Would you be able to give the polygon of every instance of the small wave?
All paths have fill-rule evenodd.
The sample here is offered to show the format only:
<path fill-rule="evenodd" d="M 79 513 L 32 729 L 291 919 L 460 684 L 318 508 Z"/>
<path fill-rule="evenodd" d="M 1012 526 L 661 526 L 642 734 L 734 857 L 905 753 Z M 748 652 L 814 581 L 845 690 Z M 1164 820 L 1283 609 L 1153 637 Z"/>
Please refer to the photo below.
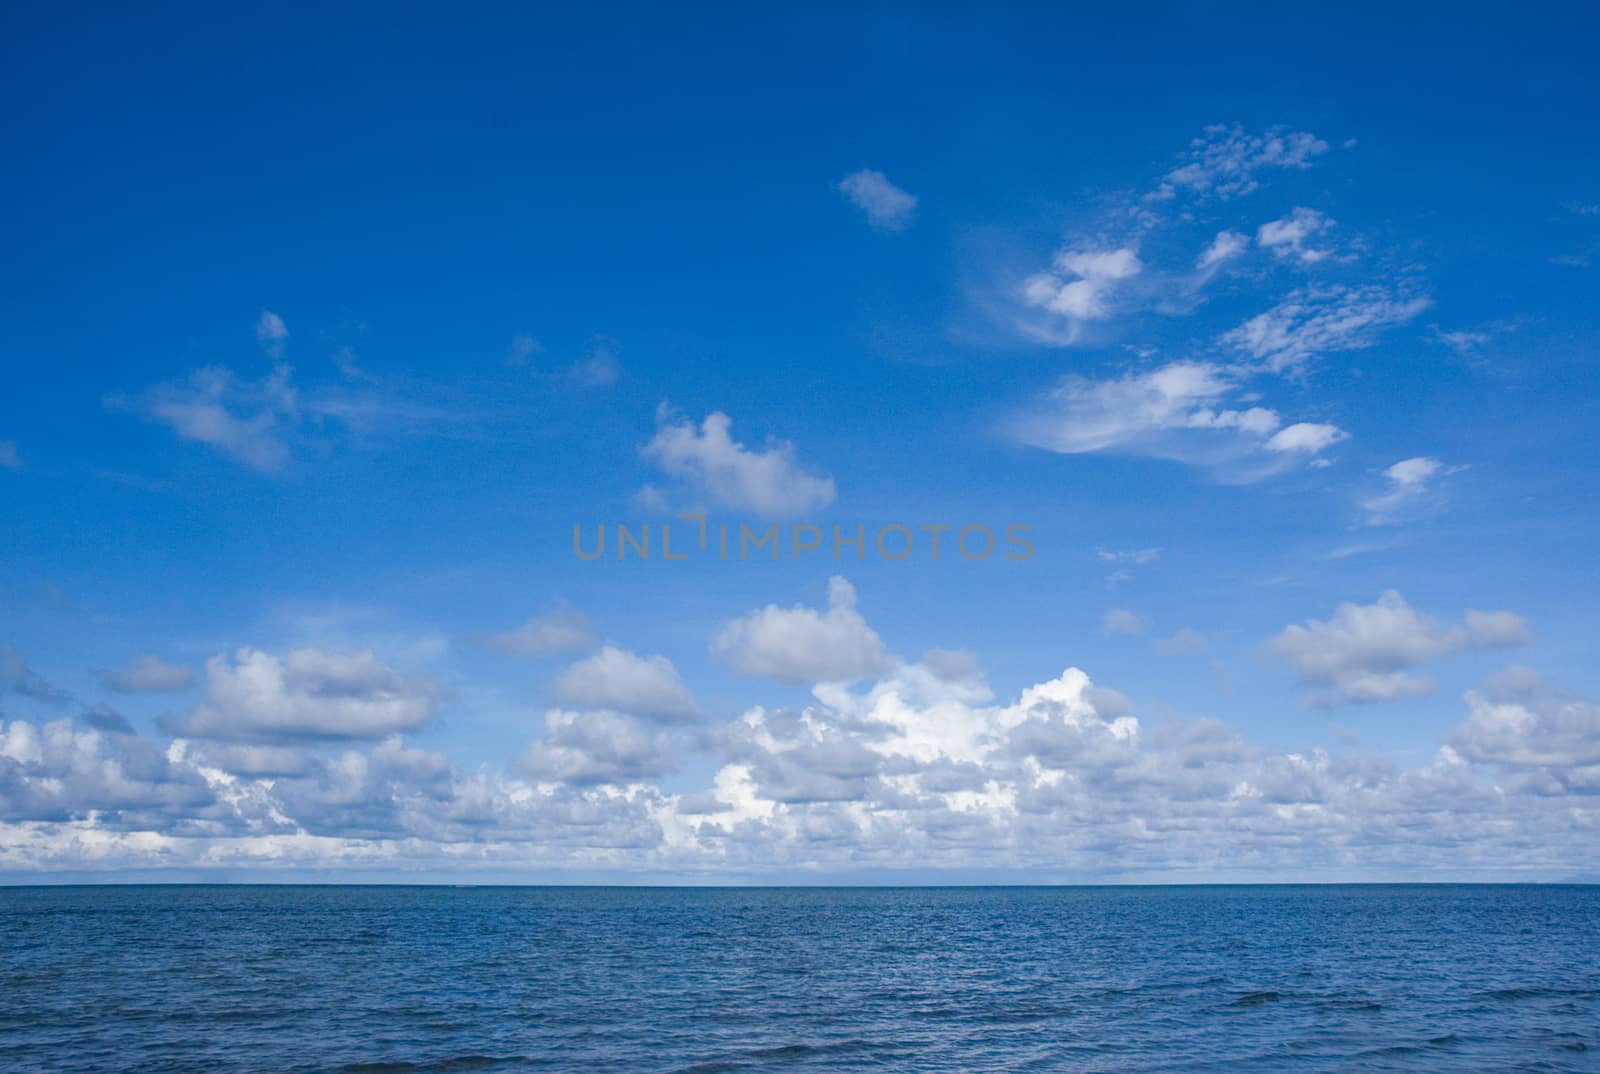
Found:
<path fill-rule="evenodd" d="M 1278 991 L 1267 990 L 1246 993 L 1236 998 L 1233 1005 L 1240 1007 L 1251 1007 L 1280 1001 L 1282 997 Z"/>

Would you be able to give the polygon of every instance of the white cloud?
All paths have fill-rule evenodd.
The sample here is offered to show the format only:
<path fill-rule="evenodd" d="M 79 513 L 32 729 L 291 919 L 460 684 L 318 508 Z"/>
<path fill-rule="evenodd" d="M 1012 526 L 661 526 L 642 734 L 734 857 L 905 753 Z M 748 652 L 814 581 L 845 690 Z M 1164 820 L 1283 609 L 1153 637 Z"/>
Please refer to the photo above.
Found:
<path fill-rule="evenodd" d="M 1105 613 L 1102 620 L 1102 629 L 1105 634 L 1116 636 L 1131 636 L 1141 634 L 1145 628 L 1144 620 L 1136 614 L 1126 609 L 1113 609 Z"/>
<path fill-rule="evenodd" d="M 1277 373 L 1294 370 L 1319 355 L 1366 348 L 1375 344 L 1384 330 L 1411 320 L 1430 305 L 1428 298 L 1407 296 L 1384 286 L 1370 285 L 1358 287 L 1322 286 L 1297 290 L 1267 312 L 1254 317 L 1220 337 L 1223 344 L 1247 355 L 1264 369 Z"/>
<path fill-rule="evenodd" d="M 763 450 L 756 452 L 730 436 L 731 419 L 721 411 L 709 414 L 698 428 L 691 422 L 672 419 L 663 408 L 654 437 L 641 450 L 642 457 L 697 494 L 708 497 L 715 506 L 752 510 L 765 515 L 793 514 L 832 503 L 836 493 L 833 478 L 812 473 L 798 463 L 793 443 L 771 439 Z"/>
<path fill-rule="evenodd" d="M 551 712 L 542 738 L 506 770 L 458 770 L 441 756 L 390 737 L 362 749 L 325 754 L 228 750 L 179 741 L 163 752 L 135 735 L 83 731 L 68 723 L 0 722 L 0 863 L 9 873 L 140 868 L 231 869 L 270 879 L 332 870 L 569 876 L 603 870 L 623 876 L 689 874 L 711 878 L 912 870 L 966 876 L 984 868 L 1082 880 L 1299 878 L 1308 879 L 1559 879 L 1600 852 L 1588 805 L 1600 784 L 1600 709 L 1517 682 L 1515 696 L 1468 696 L 1468 714 L 1431 761 L 1405 768 L 1360 752 L 1261 749 L 1217 718 L 1144 723 L 1127 700 L 1074 667 L 998 703 L 981 683 L 902 663 L 860 691 L 829 685 L 802 709 L 754 707 L 706 737 L 717 770 L 687 791 L 668 792 L 655 781 L 671 769 L 671 739 L 617 713 Z"/>
<path fill-rule="evenodd" d="M 588 617 L 579 611 L 564 608 L 546 615 L 531 618 L 514 630 L 489 636 L 482 641 L 484 645 L 494 651 L 513 656 L 535 657 L 590 648 L 596 641 L 594 629 Z"/>
<path fill-rule="evenodd" d="M 11 469 L 21 469 L 23 464 L 15 444 L 10 441 L 0 441 L 0 468 Z"/>
<path fill-rule="evenodd" d="M 1435 480 L 1461 471 L 1466 467 L 1448 467 L 1433 457 L 1414 457 L 1394 463 L 1383 471 L 1386 484 L 1383 491 L 1363 499 L 1361 503 L 1367 525 L 1383 525 L 1402 521 L 1428 506 L 1435 498 Z"/>
<path fill-rule="evenodd" d="M 269 376 L 258 382 L 240 381 L 229 368 L 210 367 L 194 372 L 186 384 L 166 384 L 151 388 L 131 406 L 173 429 L 182 440 L 203 443 L 262 472 L 280 471 L 290 461 L 291 453 L 284 434 L 297 418 L 297 395 L 290 381 L 290 367 L 279 364 Z M 112 405 L 129 406 L 126 402 L 112 399 Z"/>
<path fill-rule="evenodd" d="M 635 783 L 663 776 L 675 766 L 675 754 L 670 738 L 663 732 L 653 732 L 638 720 L 622 714 L 605 711 L 579 712 L 552 710 L 545 714 L 546 737 L 531 744 L 522 762 L 525 769 L 536 778 L 581 786 Z"/>
<path fill-rule="evenodd" d="M 1265 443 L 1268 450 L 1281 453 L 1294 452 L 1316 454 L 1335 444 L 1348 438 L 1348 434 L 1332 424 L 1301 422 L 1282 428 Z"/>
<path fill-rule="evenodd" d="M 257 341 L 268 355 L 276 359 L 281 357 L 289 333 L 283 319 L 277 314 L 270 311 L 263 311 L 258 320 L 255 331 Z"/>
<path fill-rule="evenodd" d="M 1293 259 L 1304 265 L 1315 264 L 1329 256 L 1330 250 L 1310 246 L 1310 239 L 1332 227 L 1333 222 L 1321 213 L 1309 208 L 1296 207 L 1289 216 L 1260 225 L 1257 235 L 1259 245 L 1281 259 Z"/>
<path fill-rule="evenodd" d="M 1224 200 L 1251 193 L 1260 187 L 1259 173 L 1271 169 L 1301 170 L 1310 167 L 1313 159 L 1328 150 L 1328 144 L 1308 133 L 1274 129 L 1260 135 L 1247 135 L 1241 126 L 1218 124 L 1207 127 L 1202 135 L 1191 142 L 1185 163 L 1167 174 L 1163 183 L 1150 197 L 1154 200 L 1168 199 L 1180 190 L 1203 196 L 1210 195 Z"/>
<path fill-rule="evenodd" d="M 1227 406 L 1227 399 L 1240 391 L 1236 379 L 1221 367 L 1206 363 L 1182 361 L 1109 380 L 1066 379 L 1035 408 L 1012 422 L 1011 433 L 1021 442 L 1062 454 L 1114 453 L 1171 459 L 1209 467 L 1224 479 L 1246 481 L 1269 476 L 1298 458 L 1312 456 L 1347 436 L 1333 425 L 1300 423 L 1284 427 L 1278 413 L 1260 406 Z"/>
<path fill-rule="evenodd" d="M 136 658 L 126 669 L 102 672 L 101 682 L 111 690 L 128 693 L 176 691 L 186 689 L 194 684 L 196 677 L 191 668 L 166 664 L 154 655 L 143 655 Z"/>
<path fill-rule="evenodd" d="M 1600 706 L 1574 698 L 1551 695 L 1532 683 L 1517 697 L 1489 697 L 1472 690 L 1466 695 L 1470 717 L 1451 735 L 1450 746 L 1470 761 L 1501 766 L 1523 774 L 1519 789 L 1546 797 L 1570 793 L 1588 796 L 1600 794 Z"/>
<path fill-rule="evenodd" d="M 1434 682 L 1411 674 L 1412 669 L 1433 659 L 1471 647 L 1513 645 L 1530 640 L 1526 622 L 1512 612 L 1468 612 L 1464 626 L 1448 624 L 1414 610 L 1397 591 L 1388 590 L 1372 605 L 1340 604 L 1331 619 L 1287 627 L 1267 643 L 1268 651 L 1294 666 L 1300 684 L 1324 691 L 1311 696 L 1312 704 L 1328 704 L 1339 699 L 1360 703 L 1425 696 L 1433 692 Z"/>
<path fill-rule="evenodd" d="M 852 204 L 864 213 L 872 226 L 887 230 L 899 231 L 908 226 L 914 215 L 919 199 L 891 183 L 881 171 L 865 169 L 844 177 L 835 188 Z"/>
<path fill-rule="evenodd" d="M 1196 267 L 1200 269 L 1211 269 L 1243 253 L 1248 247 L 1250 240 L 1246 235 L 1230 230 L 1223 230 L 1217 234 L 1214 240 L 1197 258 Z"/>
<path fill-rule="evenodd" d="M 799 605 L 786 609 L 771 605 L 725 624 L 712 641 L 712 652 L 742 675 L 770 677 L 791 684 L 848 681 L 883 669 L 889 663 L 882 641 L 855 608 L 856 593 L 848 581 L 838 576 L 829 579 L 827 612 Z"/>
<path fill-rule="evenodd" d="M 1047 334 L 1049 341 L 1065 344 L 1080 340 L 1085 322 L 1105 319 L 1111 315 L 1113 299 L 1122 285 L 1140 274 L 1144 267 L 1132 247 L 1100 250 L 1063 250 L 1055 255 L 1051 270 L 1035 274 L 1022 283 L 1022 298 L 1026 305 L 1044 311 L 1053 318 Z"/>
<path fill-rule="evenodd" d="M 663 656 L 644 657 L 608 644 L 591 656 L 565 669 L 556 680 L 557 693 L 564 701 L 589 708 L 620 710 L 629 714 L 667 719 L 692 718 L 698 714 L 697 706 L 670 660 Z"/>
<path fill-rule="evenodd" d="M 441 691 L 431 679 L 403 677 L 381 662 L 371 650 L 344 653 L 308 648 L 290 649 L 281 659 L 258 649 L 240 648 L 231 662 L 219 655 L 206 661 L 207 697 L 181 724 L 181 733 L 194 737 L 249 741 L 285 738 L 379 738 L 419 727 L 431 717 Z"/>

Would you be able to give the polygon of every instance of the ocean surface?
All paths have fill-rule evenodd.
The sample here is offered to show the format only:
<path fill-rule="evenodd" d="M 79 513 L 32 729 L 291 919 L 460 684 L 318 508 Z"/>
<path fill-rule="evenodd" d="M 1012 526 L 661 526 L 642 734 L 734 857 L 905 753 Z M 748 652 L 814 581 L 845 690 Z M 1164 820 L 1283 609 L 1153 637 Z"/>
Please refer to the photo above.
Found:
<path fill-rule="evenodd" d="M 153 886 L 0 888 L 0 1072 L 447 1072 L 452 1071 L 628 1072 L 849 1071 L 1600 1071 L 1600 887 L 1395 886 L 868 889 L 717 889 Z"/>

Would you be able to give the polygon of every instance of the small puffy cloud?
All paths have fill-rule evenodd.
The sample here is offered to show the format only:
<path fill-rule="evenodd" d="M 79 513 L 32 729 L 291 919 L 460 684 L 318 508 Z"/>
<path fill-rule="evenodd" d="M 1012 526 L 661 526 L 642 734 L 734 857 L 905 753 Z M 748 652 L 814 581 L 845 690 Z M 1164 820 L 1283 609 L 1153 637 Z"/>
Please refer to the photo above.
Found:
<path fill-rule="evenodd" d="M 546 737 L 532 744 L 523 758 L 523 769 L 536 778 L 581 786 L 634 783 L 663 776 L 675 767 L 675 754 L 670 738 L 663 732 L 654 732 L 637 719 L 610 711 L 578 712 L 551 709 L 545 716 Z"/>
<path fill-rule="evenodd" d="M 1070 376 L 1036 406 L 1011 424 L 1011 432 L 1021 442 L 1062 454 L 1111 453 L 1170 459 L 1213 468 L 1219 476 L 1241 481 L 1260 479 L 1345 438 L 1346 434 L 1333 425 L 1298 423 L 1285 427 L 1277 412 L 1261 406 L 1226 405 L 1240 390 L 1237 380 L 1222 367 L 1206 363 L 1182 361 L 1100 382 Z"/>
<path fill-rule="evenodd" d="M 1465 467 L 1447 467 L 1437 459 L 1429 457 L 1414 457 L 1394 463 L 1383 471 L 1386 484 L 1382 491 L 1364 499 L 1361 503 L 1368 525 L 1382 525 L 1404 520 L 1425 508 L 1433 501 L 1438 479 L 1460 471 Z"/>
<path fill-rule="evenodd" d="M 883 643 L 856 609 L 856 591 L 845 578 L 835 576 L 828 581 L 828 608 L 825 612 L 799 605 L 786 609 L 773 604 L 725 624 L 712 641 L 712 652 L 741 675 L 771 677 L 791 685 L 849 681 L 884 669 L 889 663 Z"/>
<path fill-rule="evenodd" d="M 114 691 L 128 693 L 177 691 L 187 689 L 195 683 L 197 677 L 191 668 L 167 664 L 151 654 L 137 657 L 126 669 L 103 671 L 100 676 L 103 685 Z"/>
<path fill-rule="evenodd" d="M 1208 127 L 1190 143 L 1185 163 L 1167 174 L 1161 186 L 1150 195 L 1151 200 L 1166 200 L 1181 191 L 1225 200 L 1253 192 L 1260 187 L 1260 173 L 1270 169 L 1300 170 L 1310 167 L 1314 158 L 1329 150 L 1327 143 L 1311 134 L 1278 128 L 1262 134 L 1247 134 L 1240 125 L 1216 124 Z"/>
<path fill-rule="evenodd" d="M 1191 627 L 1183 627 L 1167 638 L 1159 640 L 1155 643 L 1155 650 L 1164 655 L 1196 655 L 1209 651 L 1209 641 L 1205 634 Z"/>
<path fill-rule="evenodd" d="M 231 661 L 220 655 L 206 661 L 207 697 L 180 725 L 181 733 L 194 737 L 249 741 L 285 738 L 330 739 L 375 739 L 419 727 L 431 717 L 441 691 L 431 679 L 404 677 L 383 664 L 373 652 L 342 653 L 310 648 L 290 649 L 281 659 L 260 649 L 240 648 Z"/>
<path fill-rule="evenodd" d="M 697 706 L 670 660 L 663 656 L 644 657 L 608 644 L 591 656 L 565 669 L 556 680 L 557 693 L 564 701 L 589 708 L 618 710 L 630 714 L 666 719 L 692 718 L 698 714 Z"/>
<path fill-rule="evenodd" d="M 1318 211 L 1298 206 L 1287 216 L 1261 225 L 1257 234 L 1257 243 L 1280 259 L 1293 259 L 1304 265 L 1315 264 L 1329 256 L 1330 250 L 1315 247 L 1310 244 L 1314 237 L 1332 227 L 1334 222 Z"/>
<path fill-rule="evenodd" d="M 1339 699 L 1360 703 L 1425 696 L 1434 690 L 1433 681 L 1410 674 L 1411 670 L 1430 660 L 1471 647 L 1516 645 L 1530 639 L 1526 622 L 1512 612 L 1469 612 L 1463 625 L 1448 624 L 1414 610 L 1397 591 L 1388 590 L 1373 605 L 1340 604 L 1331 619 L 1287 627 L 1266 644 L 1269 652 L 1294 666 L 1300 684 L 1324 691 L 1313 696 L 1312 704 L 1328 704 Z"/>
<path fill-rule="evenodd" d="M 835 187 L 850 203 L 865 214 L 870 224 L 881 229 L 899 231 L 908 226 L 914 215 L 918 200 L 915 196 L 897 187 L 880 171 L 865 169 L 844 177 Z"/>
<path fill-rule="evenodd" d="M 1348 434 L 1332 424 L 1300 422 L 1280 429 L 1266 443 L 1266 449 L 1276 452 L 1298 452 L 1314 455 L 1347 438 Z"/>
<path fill-rule="evenodd" d="M 1068 344 L 1079 341 L 1086 323 L 1111 317 L 1115 295 L 1124 283 L 1138 276 L 1144 267 L 1132 247 L 1100 250 L 1064 250 L 1056 254 L 1050 270 L 1033 275 L 1022 283 L 1022 299 L 1027 306 L 1043 311 L 1052 318 L 1042 337 L 1052 342 Z"/>
<path fill-rule="evenodd" d="M 23 464 L 15 444 L 10 441 L 0 441 L 0 468 L 9 469 L 21 469 Z"/>
<path fill-rule="evenodd" d="M 485 647 L 506 655 L 528 657 L 535 657 L 590 648 L 597 641 L 592 624 L 587 616 L 573 609 L 561 609 L 550 614 L 531 618 L 514 630 L 485 637 L 482 642 Z"/>
<path fill-rule="evenodd" d="M 716 506 L 751 510 L 766 515 L 786 515 L 824 506 L 834 501 L 836 493 L 833 478 L 809 471 L 798 462 L 793 443 L 770 439 L 763 450 L 753 450 L 730 436 L 731 418 L 722 412 L 711 412 L 698 427 L 689 421 L 674 420 L 663 407 L 654 437 L 641 448 L 641 456 L 694 493 L 707 498 Z"/>
<path fill-rule="evenodd" d="M 1105 613 L 1102 619 L 1102 629 L 1105 634 L 1112 636 L 1133 636 L 1142 633 L 1145 628 L 1144 620 L 1136 614 L 1126 609 L 1113 609 Z"/>
<path fill-rule="evenodd" d="M 1319 355 L 1366 348 L 1375 344 L 1385 329 L 1411 321 L 1431 304 L 1427 297 L 1409 296 L 1378 284 L 1358 287 L 1327 286 L 1299 289 L 1268 311 L 1258 315 L 1220 337 L 1223 345 L 1243 353 L 1267 371 L 1278 373 L 1297 369 Z"/>
<path fill-rule="evenodd" d="M 283 319 L 277 314 L 270 311 L 263 311 L 258 320 L 255 331 L 257 341 L 265 352 L 273 358 L 281 357 L 289 333 Z"/>
<path fill-rule="evenodd" d="M 1250 240 L 1245 234 L 1230 230 L 1223 230 L 1217 234 L 1214 240 L 1197 258 L 1196 267 L 1203 270 L 1212 269 L 1244 252 L 1248 247 Z"/>

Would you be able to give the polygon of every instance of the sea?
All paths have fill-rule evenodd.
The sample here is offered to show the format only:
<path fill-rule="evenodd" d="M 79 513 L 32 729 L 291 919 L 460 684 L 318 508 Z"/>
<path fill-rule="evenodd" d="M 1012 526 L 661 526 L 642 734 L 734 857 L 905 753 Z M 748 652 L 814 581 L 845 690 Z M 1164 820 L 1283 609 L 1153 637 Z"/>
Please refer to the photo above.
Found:
<path fill-rule="evenodd" d="M 1400 885 L 1092 887 L 733 888 L 151 885 L 0 887 L 0 1071 L 411 1074 L 466 1071 L 599 1072 L 1379 1071 L 1600 1071 L 1600 886 Z"/>

